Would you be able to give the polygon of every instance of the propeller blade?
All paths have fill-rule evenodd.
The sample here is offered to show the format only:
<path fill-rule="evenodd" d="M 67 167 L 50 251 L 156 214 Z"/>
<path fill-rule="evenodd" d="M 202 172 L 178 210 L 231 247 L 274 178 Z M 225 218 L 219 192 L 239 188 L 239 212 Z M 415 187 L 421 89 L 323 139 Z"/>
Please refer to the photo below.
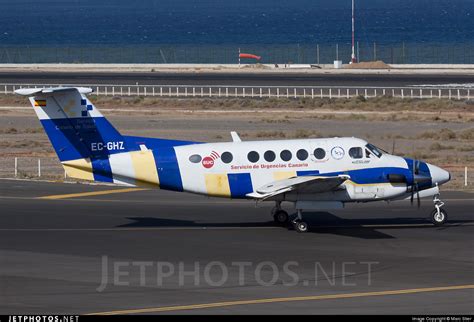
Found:
<path fill-rule="evenodd" d="M 414 202 L 414 196 L 416 192 L 417 200 L 417 204 L 418 208 L 420 208 L 421 202 L 420 200 L 419 189 L 418 183 L 420 178 L 417 176 L 419 172 L 419 161 L 414 159 L 413 158 L 412 169 L 412 174 L 413 182 L 411 187 L 411 191 L 410 202 L 412 206 Z"/>
<path fill-rule="evenodd" d="M 418 184 L 416 184 L 417 196 L 417 207 L 420 208 L 421 204 L 419 190 Z"/>

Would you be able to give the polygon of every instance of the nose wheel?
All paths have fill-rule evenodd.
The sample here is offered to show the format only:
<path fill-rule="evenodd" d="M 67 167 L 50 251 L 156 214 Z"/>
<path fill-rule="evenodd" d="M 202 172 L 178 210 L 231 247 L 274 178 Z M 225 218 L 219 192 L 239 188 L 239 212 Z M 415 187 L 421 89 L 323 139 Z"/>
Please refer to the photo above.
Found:
<path fill-rule="evenodd" d="M 296 231 L 300 233 L 304 233 L 308 231 L 309 228 L 307 223 L 302 221 L 298 221 L 294 223 L 294 227 Z"/>
<path fill-rule="evenodd" d="M 439 199 L 439 195 L 435 195 L 433 199 L 435 209 L 431 212 L 430 217 L 430 219 L 435 226 L 441 226 L 445 224 L 448 218 L 447 213 L 442 207 L 444 206 L 444 202 L 443 202 Z"/>
<path fill-rule="evenodd" d="M 297 218 L 292 222 L 295 230 L 300 233 L 304 233 L 308 231 L 309 229 L 309 227 L 307 223 L 303 221 L 302 211 L 303 210 L 299 209 L 297 211 Z"/>

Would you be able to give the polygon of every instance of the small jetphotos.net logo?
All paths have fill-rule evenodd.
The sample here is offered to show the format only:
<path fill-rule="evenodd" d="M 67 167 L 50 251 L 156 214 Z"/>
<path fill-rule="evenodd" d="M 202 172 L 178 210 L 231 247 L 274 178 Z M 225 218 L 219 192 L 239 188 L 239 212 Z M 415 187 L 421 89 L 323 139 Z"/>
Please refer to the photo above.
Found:
<path fill-rule="evenodd" d="M 9 316 L 8 322 L 76 322 L 79 320 L 79 316 L 67 315 L 60 315 L 62 316 L 54 315 L 19 315 L 21 316 L 11 315 L 13 316 Z"/>
<path fill-rule="evenodd" d="M 204 157 L 202 161 L 202 164 L 205 168 L 209 168 L 208 169 L 213 167 L 215 163 L 215 160 L 219 159 L 220 157 L 219 153 L 215 152 L 217 151 L 212 151 L 209 156 Z"/>

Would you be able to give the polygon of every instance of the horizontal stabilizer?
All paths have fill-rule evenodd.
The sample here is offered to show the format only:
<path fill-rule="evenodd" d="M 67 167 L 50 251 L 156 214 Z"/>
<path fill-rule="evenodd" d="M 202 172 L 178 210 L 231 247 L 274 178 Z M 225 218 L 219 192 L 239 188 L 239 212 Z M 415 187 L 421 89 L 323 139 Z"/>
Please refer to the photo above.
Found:
<path fill-rule="evenodd" d="M 15 90 L 15 93 L 19 95 L 28 96 L 39 94 L 47 95 L 50 94 L 61 92 L 75 91 L 76 89 L 79 93 L 84 94 L 88 94 L 93 92 L 94 91 L 90 88 L 84 87 L 57 87 L 53 88 L 24 88 Z"/>

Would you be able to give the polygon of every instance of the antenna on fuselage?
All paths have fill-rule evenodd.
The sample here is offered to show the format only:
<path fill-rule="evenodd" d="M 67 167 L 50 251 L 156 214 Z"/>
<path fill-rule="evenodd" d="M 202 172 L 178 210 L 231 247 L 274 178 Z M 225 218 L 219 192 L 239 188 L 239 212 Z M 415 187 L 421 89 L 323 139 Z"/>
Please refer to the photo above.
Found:
<path fill-rule="evenodd" d="M 232 131 L 230 132 L 233 142 L 241 142 L 241 138 L 240 137 L 236 131 Z"/>

